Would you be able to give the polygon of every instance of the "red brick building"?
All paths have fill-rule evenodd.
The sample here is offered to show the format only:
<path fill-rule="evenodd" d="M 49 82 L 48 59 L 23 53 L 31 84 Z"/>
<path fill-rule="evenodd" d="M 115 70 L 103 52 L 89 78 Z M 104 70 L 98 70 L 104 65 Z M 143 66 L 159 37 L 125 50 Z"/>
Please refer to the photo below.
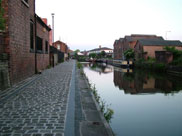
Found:
<path fill-rule="evenodd" d="M 123 38 L 118 39 L 120 40 L 115 40 L 114 45 L 114 58 L 115 60 L 122 59 L 123 50 L 122 46 Z"/>
<path fill-rule="evenodd" d="M 134 47 L 139 39 L 154 39 L 163 40 L 163 38 L 161 37 L 159 37 L 155 35 L 144 35 L 134 34 L 136 35 L 126 36 L 124 38 L 120 38 L 117 42 L 115 40 L 114 46 L 113 44 L 114 48 L 115 55 L 114 53 L 115 59 L 124 59 L 124 52 L 129 49 L 131 48 L 134 49 Z"/>
<path fill-rule="evenodd" d="M 4 17 L 6 21 L 5 28 L 3 32 L 3 39 L 4 43 L 3 46 L 3 50 L 0 51 L 1 54 L 7 54 L 8 58 L 7 59 L 8 64 L 9 78 L 12 84 L 16 83 L 28 77 L 33 75 L 35 72 L 46 68 L 48 64 L 49 64 L 47 60 L 49 57 L 49 44 L 47 44 L 47 42 L 49 43 L 49 37 L 48 33 L 50 29 L 35 13 L 35 0 L 2 0 L 2 6 L 4 9 Z"/>
<path fill-rule="evenodd" d="M 136 60 L 140 58 L 142 58 L 147 59 L 148 57 L 155 58 L 157 57 L 155 55 L 156 51 L 164 51 L 164 47 L 168 46 L 169 47 L 174 47 L 179 50 L 182 50 L 182 42 L 178 41 L 172 41 L 164 40 L 160 40 L 144 39 L 140 39 L 142 40 L 138 40 L 136 44 L 134 49 L 135 53 L 135 58 Z"/>
<path fill-rule="evenodd" d="M 49 46 L 49 31 L 51 30 L 47 25 L 47 20 L 44 19 L 44 21 L 38 16 L 36 14 L 36 48 L 37 52 L 36 54 L 37 58 L 36 56 L 37 65 L 36 68 L 37 66 L 37 71 L 40 71 L 46 68 L 49 64 L 49 49 L 50 51 Z M 45 20 L 45 24 L 44 22 Z"/>
<path fill-rule="evenodd" d="M 54 42 L 53 45 L 53 46 L 59 50 L 60 51 L 64 53 L 64 59 L 67 59 L 69 51 L 69 49 L 66 43 L 63 42 L 58 40 L 59 41 Z"/>

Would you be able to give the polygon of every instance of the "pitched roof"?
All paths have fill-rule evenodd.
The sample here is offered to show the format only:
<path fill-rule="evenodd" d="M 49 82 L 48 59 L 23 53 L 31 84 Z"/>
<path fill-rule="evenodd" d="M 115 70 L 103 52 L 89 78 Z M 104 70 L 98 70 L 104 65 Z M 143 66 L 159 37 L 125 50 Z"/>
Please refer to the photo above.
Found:
<path fill-rule="evenodd" d="M 178 40 L 173 41 L 169 40 L 159 40 L 145 39 L 142 39 L 138 40 L 139 43 L 144 46 L 154 46 L 152 45 L 159 46 L 182 46 L 182 42 Z"/>
<path fill-rule="evenodd" d="M 125 38 L 121 38 L 118 40 L 122 42 L 124 39 Z"/>
<path fill-rule="evenodd" d="M 126 36 L 125 35 L 125 39 L 130 42 L 139 40 L 140 39 L 155 39 L 164 40 L 163 37 L 154 35 L 146 35 L 134 34 L 136 35 Z"/>
<path fill-rule="evenodd" d="M 97 48 L 89 51 L 93 51 L 106 50 L 113 50 L 113 49 L 105 47 L 101 47 L 103 48 Z"/>
<path fill-rule="evenodd" d="M 51 31 L 51 28 L 46 24 L 45 23 L 37 14 L 35 14 L 37 21 L 44 27 L 49 31 Z"/>
<path fill-rule="evenodd" d="M 116 45 L 117 44 L 119 40 L 115 40 L 114 45 Z"/>

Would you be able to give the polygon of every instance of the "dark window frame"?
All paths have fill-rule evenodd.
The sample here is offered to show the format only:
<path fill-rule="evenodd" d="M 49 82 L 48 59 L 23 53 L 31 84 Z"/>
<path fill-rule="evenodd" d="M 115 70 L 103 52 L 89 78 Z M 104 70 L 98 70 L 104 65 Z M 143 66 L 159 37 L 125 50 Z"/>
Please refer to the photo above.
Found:
<path fill-rule="evenodd" d="M 48 53 L 48 49 L 49 45 L 48 46 L 48 41 L 45 41 L 45 53 Z"/>
<path fill-rule="evenodd" d="M 34 51 L 34 24 L 31 20 L 30 23 L 30 51 Z"/>
<path fill-rule="evenodd" d="M 43 39 L 37 36 L 36 39 L 36 43 L 37 53 L 43 53 Z"/>

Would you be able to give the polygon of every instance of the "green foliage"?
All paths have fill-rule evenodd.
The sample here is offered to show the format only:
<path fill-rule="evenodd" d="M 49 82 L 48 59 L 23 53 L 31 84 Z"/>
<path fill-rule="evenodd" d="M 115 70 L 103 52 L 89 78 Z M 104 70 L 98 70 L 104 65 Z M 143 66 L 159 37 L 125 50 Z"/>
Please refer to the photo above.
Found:
<path fill-rule="evenodd" d="M 105 111 L 104 116 L 107 122 L 110 122 L 111 118 L 112 119 L 114 112 L 112 109 L 108 108 L 106 112 Z"/>
<path fill-rule="evenodd" d="M 108 108 L 108 104 L 107 106 L 106 103 L 102 100 L 101 99 L 101 98 L 98 93 L 96 89 L 95 85 L 90 87 L 92 88 L 91 89 L 94 95 L 94 96 L 100 107 L 101 111 L 103 114 L 107 122 L 110 122 L 113 116 L 114 112 L 112 109 Z"/>
<path fill-rule="evenodd" d="M 49 65 L 48 64 L 47 69 L 50 69 L 51 67 L 51 65 Z"/>
<path fill-rule="evenodd" d="M 173 53 L 173 59 L 176 60 L 181 57 L 182 57 L 182 51 L 178 50 L 174 47 L 169 47 L 168 46 L 164 47 L 165 50 Z"/>
<path fill-rule="evenodd" d="M 2 0 L 0 0 L 0 30 L 4 30 L 5 28 L 5 19 L 3 18 L 4 10 L 2 7 Z"/>
<path fill-rule="evenodd" d="M 133 81 L 135 77 L 133 73 L 125 73 L 123 77 L 123 79 L 129 81 Z"/>
<path fill-rule="evenodd" d="M 61 61 L 62 64 L 64 62 L 64 58 L 62 58 Z"/>
<path fill-rule="evenodd" d="M 124 54 L 124 55 L 127 60 L 130 59 L 134 59 L 135 53 L 134 55 L 134 50 L 133 49 L 129 49 L 125 51 Z"/>
<path fill-rule="evenodd" d="M 156 62 L 156 59 L 149 56 L 147 60 L 147 62 L 153 63 L 151 62 Z"/>
<path fill-rule="evenodd" d="M 91 53 L 90 55 L 89 53 L 89 58 L 96 58 L 97 54 L 95 53 Z"/>
<path fill-rule="evenodd" d="M 170 64 L 175 65 L 182 66 L 182 51 L 178 50 L 174 47 L 164 47 L 165 50 L 173 53 L 173 62 Z"/>
<path fill-rule="evenodd" d="M 172 60 L 174 61 L 170 64 L 177 66 L 182 66 L 182 57 L 179 58 L 175 60 Z"/>
<path fill-rule="evenodd" d="M 106 56 L 106 52 L 104 51 L 101 52 L 101 57 L 105 57 Z"/>
<path fill-rule="evenodd" d="M 77 62 L 77 68 L 82 69 L 83 67 L 83 65 L 79 62 Z"/>
<path fill-rule="evenodd" d="M 81 50 L 77 49 L 73 52 L 77 53 L 80 52 L 80 51 Z"/>
<path fill-rule="evenodd" d="M 163 63 L 155 63 L 153 66 L 153 68 L 155 71 L 162 72 L 166 71 L 166 65 Z"/>

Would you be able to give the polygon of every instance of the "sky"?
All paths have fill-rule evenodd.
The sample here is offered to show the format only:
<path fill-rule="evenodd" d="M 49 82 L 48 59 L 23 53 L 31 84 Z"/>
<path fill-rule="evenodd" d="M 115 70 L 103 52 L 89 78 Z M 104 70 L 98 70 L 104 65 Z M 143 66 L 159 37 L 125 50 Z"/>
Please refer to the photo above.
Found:
<path fill-rule="evenodd" d="M 55 13 L 54 22 L 54 26 L 55 30 L 54 35 L 54 41 L 60 40 L 64 42 L 68 45 L 70 49 L 74 50 L 79 49 L 82 51 L 97 48 L 101 45 L 102 47 L 106 47 L 113 48 L 113 44 L 115 40 L 124 37 L 125 35 L 138 34 L 153 34 L 164 37 L 164 39 L 171 40 L 182 40 L 182 0 L 36 0 L 36 12 L 40 17 L 48 19 L 48 23 L 52 26 L 52 18 L 51 13 Z"/>

